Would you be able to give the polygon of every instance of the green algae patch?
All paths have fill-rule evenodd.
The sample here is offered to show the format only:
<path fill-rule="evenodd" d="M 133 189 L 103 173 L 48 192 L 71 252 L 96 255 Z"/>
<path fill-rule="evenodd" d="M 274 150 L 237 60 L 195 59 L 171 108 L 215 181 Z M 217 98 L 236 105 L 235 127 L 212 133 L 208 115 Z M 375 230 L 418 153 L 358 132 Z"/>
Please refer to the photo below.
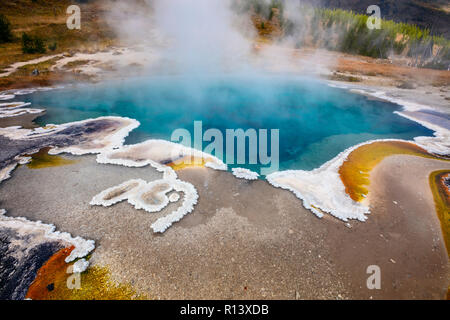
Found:
<path fill-rule="evenodd" d="M 48 147 L 40 149 L 37 153 L 31 155 L 31 161 L 27 165 L 28 168 L 33 169 L 39 169 L 51 167 L 70 165 L 76 163 L 78 160 L 70 160 L 60 156 L 53 155 L 49 155 L 48 152 L 51 149 Z"/>
<path fill-rule="evenodd" d="M 450 170 L 439 170 L 431 173 L 429 177 L 429 181 L 435 204 L 436 208 L 436 211 L 440 221 L 445 243 L 446 244 L 447 252 L 450 257 L 450 192 L 445 184 L 445 180 L 450 178 Z"/>

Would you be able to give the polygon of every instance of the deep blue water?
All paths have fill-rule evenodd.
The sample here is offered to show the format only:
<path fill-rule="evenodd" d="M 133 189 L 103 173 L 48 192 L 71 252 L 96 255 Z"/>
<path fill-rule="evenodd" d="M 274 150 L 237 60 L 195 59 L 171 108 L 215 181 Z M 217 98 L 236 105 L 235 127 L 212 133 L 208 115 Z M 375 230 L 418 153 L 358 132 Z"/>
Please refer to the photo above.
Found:
<path fill-rule="evenodd" d="M 392 138 L 409 139 L 423 135 L 432 135 L 431 131 L 416 123 L 394 114 L 400 107 L 393 104 L 369 99 L 342 89 L 332 88 L 321 82 L 298 77 L 272 76 L 244 77 L 213 77 L 187 78 L 180 76 L 162 76 L 156 77 L 136 78 L 69 87 L 65 89 L 45 92 L 39 92 L 23 97 L 35 107 L 47 108 L 47 114 L 37 120 L 39 124 L 55 123 L 56 124 L 107 115 L 125 116 L 139 120 L 142 125 L 128 137 L 126 144 L 135 143 L 151 138 L 160 138 L 169 140 L 173 131 L 178 128 L 184 128 L 193 132 L 193 122 L 200 119 L 203 123 L 203 130 L 214 128 L 220 129 L 224 134 L 226 129 L 280 129 L 280 169 L 304 169 L 309 170 L 318 167 L 352 145 L 372 139 Z M 259 165 L 238 165 L 259 171 Z"/>

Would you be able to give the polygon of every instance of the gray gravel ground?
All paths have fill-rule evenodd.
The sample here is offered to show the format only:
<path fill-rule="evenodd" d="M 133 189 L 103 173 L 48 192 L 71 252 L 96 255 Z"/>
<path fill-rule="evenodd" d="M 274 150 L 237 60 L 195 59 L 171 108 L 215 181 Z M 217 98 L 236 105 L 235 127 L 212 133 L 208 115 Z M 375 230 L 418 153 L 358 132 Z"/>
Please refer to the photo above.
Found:
<path fill-rule="evenodd" d="M 410 183 L 389 181 L 395 192 L 383 193 L 381 188 L 369 219 L 366 223 L 351 222 L 351 228 L 331 217 L 319 219 L 301 206 L 301 202 L 290 192 L 274 188 L 264 181 L 251 182 L 237 179 L 229 173 L 197 168 L 179 172 L 180 179 L 193 183 L 199 192 L 200 198 L 195 210 L 162 234 L 154 234 L 149 226 L 158 218 L 177 207 L 174 203 L 160 213 L 151 214 L 135 209 L 126 202 L 107 208 L 90 206 L 89 202 L 94 195 L 107 188 L 133 178 L 141 178 L 147 181 L 159 179 L 161 174 L 150 168 L 128 168 L 117 166 L 96 164 L 94 156 L 68 157 L 81 160 L 72 165 L 33 170 L 22 165 L 12 173 L 12 178 L 0 184 L 0 207 L 8 210 L 8 214 L 55 224 L 58 230 L 95 240 L 97 246 L 91 260 L 95 264 L 109 267 L 114 280 L 132 284 L 139 292 L 146 293 L 150 298 L 169 299 L 199 298 L 250 299 L 255 298 L 300 299 L 439 298 L 445 297 L 449 274 L 449 265 L 437 218 L 429 195 L 422 197 L 425 206 L 414 206 L 414 200 L 406 213 L 401 207 L 387 205 L 393 195 L 413 196 L 410 189 L 423 181 L 425 174 L 416 174 L 423 162 L 429 164 L 424 170 L 449 167 L 440 161 L 419 159 L 397 169 L 395 174 L 402 172 L 410 178 Z M 370 290 L 366 288 L 367 266 L 378 264 L 382 272 L 382 290 Z M 409 198 L 396 199 L 402 203 Z M 379 172 L 385 172 L 381 164 Z"/>

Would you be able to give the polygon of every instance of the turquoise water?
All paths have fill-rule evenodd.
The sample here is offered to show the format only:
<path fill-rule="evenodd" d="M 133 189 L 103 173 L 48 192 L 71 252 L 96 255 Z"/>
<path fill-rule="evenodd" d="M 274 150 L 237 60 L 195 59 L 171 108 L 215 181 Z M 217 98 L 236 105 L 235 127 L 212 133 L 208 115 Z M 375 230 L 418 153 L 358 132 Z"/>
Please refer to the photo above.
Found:
<path fill-rule="evenodd" d="M 173 131 L 178 128 L 184 128 L 193 132 L 193 122 L 200 119 L 203 123 L 203 130 L 216 127 L 225 134 L 225 129 L 280 129 L 280 169 L 299 169 L 310 170 L 319 166 L 350 146 L 373 139 L 395 138 L 406 139 L 426 135 L 431 136 L 432 132 L 416 123 L 394 114 L 393 111 L 401 109 L 397 105 L 374 100 L 340 89 L 330 87 L 318 81 L 298 77 L 274 76 L 247 77 L 243 76 L 185 78 L 181 76 L 160 76 L 110 81 L 97 84 L 79 85 L 65 89 L 45 92 L 38 92 L 24 97 L 26 101 L 32 102 L 33 106 L 47 108 L 47 114 L 37 120 L 39 124 L 55 123 L 56 124 L 107 115 L 124 116 L 137 119 L 142 125 L 127 137 L 127 144 L 139 142 L 151 138 L 160 138 L 169 140 Z M 260 165 L 236 165 L 258 171 Z"/>

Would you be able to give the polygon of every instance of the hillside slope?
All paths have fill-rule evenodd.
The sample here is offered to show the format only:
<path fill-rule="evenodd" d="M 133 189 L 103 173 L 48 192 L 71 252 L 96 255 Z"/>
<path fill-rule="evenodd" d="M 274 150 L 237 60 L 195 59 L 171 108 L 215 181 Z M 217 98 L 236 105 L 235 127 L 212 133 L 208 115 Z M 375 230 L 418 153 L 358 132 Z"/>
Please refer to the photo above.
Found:
<path fill-rule="evenodd" d="M 302 0 L 302 2 L 318 6 L 329 8 L 339 8 L 365 14 L 368 7 L 375 4 L 379 6 L 381 10 L 382 18 L 399 22 L 404 22 L 418 25 L 423 28 L 427 28 L 431 30 L 433 34 L 438 34 L 450 39 L 450 5 L 449 1 L 443 0 L 380 0 L 376 1 L 370 0 L 322 0 L 318 1 L 310 0 Z"/>

